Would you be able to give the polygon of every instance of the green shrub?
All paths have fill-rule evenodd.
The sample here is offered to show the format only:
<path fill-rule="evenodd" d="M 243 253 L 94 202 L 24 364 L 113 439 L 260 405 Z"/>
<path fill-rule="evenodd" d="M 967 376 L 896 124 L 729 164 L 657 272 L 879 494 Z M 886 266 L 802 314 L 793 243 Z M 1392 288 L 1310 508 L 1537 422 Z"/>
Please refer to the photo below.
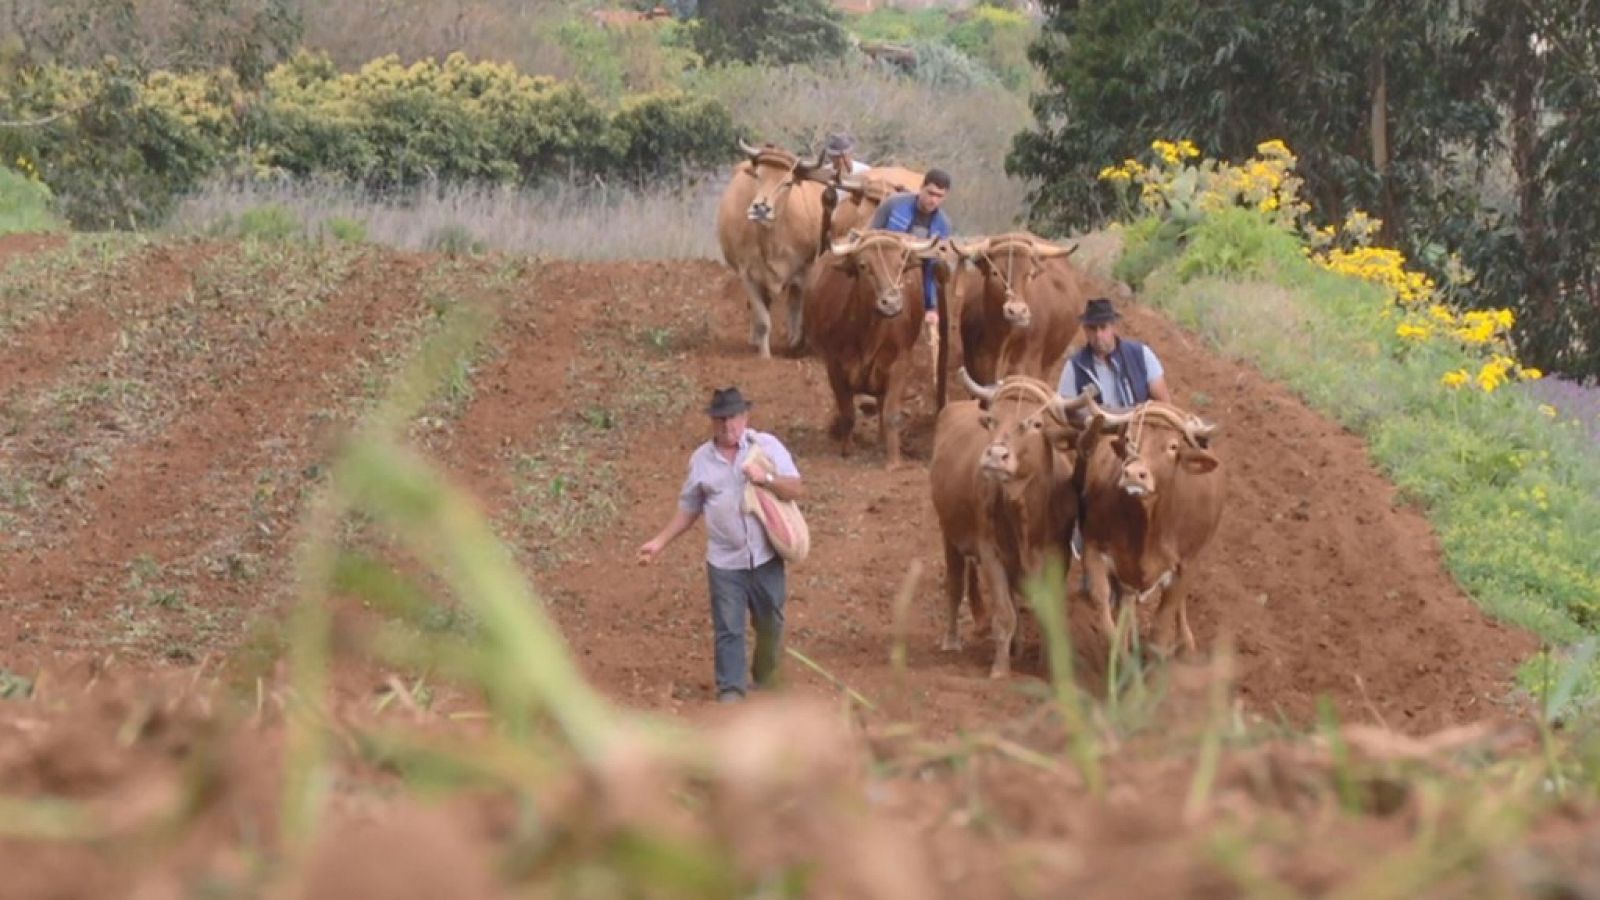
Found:
<path fill-rule="evenodd" d="M 1028 57 L 1028 46 L 1035 36 L 1036 28 L 1024 13 L 984 4 L 973 9 L 965 20 L 951 28 L 948 38 L 949 43 L 972 59 L 984 65 L 1008 88 L 1015 90 L 1025 87 L 1035 73 Z"/>
<path fill-rule="evenodd" d="M 715 100 L 675 92 L 634 98 L 626 102 L 611 121 L 617 156 L 611 169 L 628 180 L 643 183 L 686 169 L 702 169 L 731 162 L 737 151 L 738 135 L 728 109 Z"/>
<path fill-rule="evenodd" d="M 1198 277 L 1245 277 L 1287 271 L 1284 267 L 1302 265 L 1301 244 L 1295 236 L 1278 227 L 1256 210 L 1232 207 L 1208 214 L 1185 234 L 1186 248 L 1174 268 L 1174 274 L 1182 282 Z"/>
<path fill-rule="evenodd" d="M 486 244 L 469 229 L 458 223 L 451 223 L 436 228 L 429 233 L 425 245 L 428 250 L 443 253 L 451 257 L 480 254 L 486 250 Z"/>
<path fill-rule="evenodd" d="M 1121 227 L 1123 238 L 1123 248 L 1113 267 L 1113 275 L 1136 289 L 1142 288 L 1147 277 L 1161 265 L 1176 256 L 1180 248 L 1181 227 L 1176 223 L 1156 217 L 1144 217 Z"/>
<path fill-rule="evenodd" d="M 357 219 L 343 216 L 331 216 L 322 223 L 323 232 L 338 242 L 356 244 L 365 243 L 368 239 L 367 223 Z"/>
<path fill-rule="evenodd" d="M 36 127 L 0 129 L 0 159 L 33 159 L 40 177 L 50 186 L 68 220 L 79 228 L 139 227 L 159 221 L 170 211 L 176 196 L 192 188 L 217 165 L 227 151 L 224 128 L 214 114 L 198 115 L 161 104 L 162 98 L 178 95 L 169 84 L 148 93 L 144 84 L 113 60 L 96 69 L 75 70 L 49 66 L 14 75 L 0 86 L 0 118 L 41 121 Z M 186 86 L 205 92 L 197 83 L 184 82 Z"/>
<path fill-rule="evenodd" d="M 41 182 L 10 168 L 0 167 L 0 234 L 42 232 L 59 230 L 63 225 L 51 210 L 52 197 L 48 187 Z"/>
<path fill-rule="evenodd" d="M 996 84 L 996 78 L 990 70 L 955 47 L 936 41 L 919 41 L 912 45 L 916 55 L 916 62 L 909 74 L 918 82 L 934 87 L 966 90 Z"/>
<path fill-rule="evenodd" d="M 848 48 L 848 38 L 839 12 L 826 0 L 700 0 L 698 26 L 694 32 L 695 47 L 708 63 L 742 62 L 787 65 L 839 58 Z"/>
<path fill-rule="evenodd" d="M 302 223 L 293 211 L 280 204 L 270 203 L 257 206 L 242 213 L 235 224 L 235 232 L 239 238 L 273 241 L 287 241 L 303 234 Z"/>

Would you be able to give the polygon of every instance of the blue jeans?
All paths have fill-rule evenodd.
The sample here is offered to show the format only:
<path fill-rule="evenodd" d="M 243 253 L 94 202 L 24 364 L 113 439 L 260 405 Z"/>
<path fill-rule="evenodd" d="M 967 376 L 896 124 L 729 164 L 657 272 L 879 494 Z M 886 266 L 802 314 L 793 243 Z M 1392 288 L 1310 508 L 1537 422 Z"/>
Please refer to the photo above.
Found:
<path fill-rule="evenodd" d="M 715 677 L 718 695 L 729 692 L 744 694 L 747 688 L 747 671 L 752 672 L 756 686 L 769 687 L 775 682 L 784 623 L 784 604 L 786 596 L 786 574 L 782 558 L 775 558 L 753 569 L 729 570 L 707 565 L 714 633 Z M 745 656 L 747 612 L 754 621 L 756 636 L 754 657 L 748 669 Z"/>

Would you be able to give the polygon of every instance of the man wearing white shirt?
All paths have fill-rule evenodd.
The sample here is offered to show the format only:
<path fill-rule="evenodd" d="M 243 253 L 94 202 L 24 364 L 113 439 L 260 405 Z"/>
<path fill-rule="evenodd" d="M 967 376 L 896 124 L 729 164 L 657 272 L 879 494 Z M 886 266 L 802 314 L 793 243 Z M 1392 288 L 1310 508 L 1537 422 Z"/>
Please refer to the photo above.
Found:
<path fill-rule="evenodd" d="M 836 173 L 842 176 L 858 175 L 871 169 L 869 164 L 853 159 L 854 138 L 848 132 L 836 132 L 828 135 L 824 148 L 824 154 Z"/>

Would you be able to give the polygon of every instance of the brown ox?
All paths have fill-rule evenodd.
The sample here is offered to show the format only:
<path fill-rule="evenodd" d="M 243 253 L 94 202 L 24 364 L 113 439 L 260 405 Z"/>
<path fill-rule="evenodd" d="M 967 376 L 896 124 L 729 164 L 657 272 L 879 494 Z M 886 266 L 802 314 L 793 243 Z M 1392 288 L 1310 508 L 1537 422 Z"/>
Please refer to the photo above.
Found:
<path fill-rule="evenodd" d="M 959 649 L 958 619 L 963 592 L 969 596 L 980 630 L 987 619 L 996 648 L 990 677 L 1001 678 L 1009 674 L 1010 658 L 1025 581 L 1040 571 L 1052 552 L 1065 561 L 1079 507 L 1073 478 L 1079 429 L 1068 421 L 1068 413 L 1088 402 L 1088 394 L 1072 399 L 1062 398 L 1043 381 L 1014 375 L 995 387 L 975 384 L 964 368 L 959 373 L 969 392 L 983 400 L 948 404 L 939 415 L 930 472 L 933 501 L 941 527 L 946 565 L 947 628 L 942 647 Z M 992 619 L 984 612 L 984 596 L 994 604 Z"/>
<path fill-rule="evenodd" d="M 789 302 L 789 347 L 798 347 L 802 338 L 801 287 L 817 253 L 823 218 L 821 162 L 804 162 L 790 152 L 769 146 L 757 149 L 741 141 L 740 146 L 749 158 L 738 166 L 719 203 L 717 224 L 718 236 L 725 261 L 737 273 L 747 292 L 752 314 L 751 339 L 764 359 L 770 357 L 771 307 L 780 296 Z"/>
<path fill-rule="evenodd" d="M 1107 413 L 1091 402 L 1088 409 L 1093 418 L 1080 443 L 1080 455 L 1085 459 L 1082 512 L 1083 562 L 1091 597 L 1108 637 L 1115 631 L 1110 604 L 1114 580 L 1120 601 L 1132 594 L 1141 603 L 1159 592 L 1153 646 L 1163 655 L 1173 652 L 1173 629 L 1180 628 L 1185 648 L 1192 652 L 1197 645 L 1187 617 L 1185 567 L 1202 550 L 1217 529 L 1223 509 L 1224 472 L 1205 444 L 1216 428 L 1172 405 L 1150 401 L 1124 413 Z"/>
<path fill-rule="evenodd" d="M 1066 259 L 1077 247 L 1059 247 L 1024 231 L 981 239 L 971 243 L 953 242 L 954 251 L 961 261 L 956 302 L 964 364 L 979 382 L 989 383 L 1015 374 L 1049 380 L 1056 372 L 1056 362 L 1062 358 L 1079 327 L 1079 318 L 1087 302 L 1085 276 Z"/>
<path fill-rule="evenodd" d="M 922 260 L 935 251 L 937 239 L 920 240 L 898 232 L 876 231 L 834 244 L 810 271 L 805 290 L 805 324 L 807 341 L 824 360 L 837 409 L 829 433 L 841 442 L 841 452 L 847 455 L 852 451 L 856 395 L 869 395 L 877 401 L 881 439 L 890 469 L 901 464 L 900 435 L 904 397 L 923 320 Z"/>

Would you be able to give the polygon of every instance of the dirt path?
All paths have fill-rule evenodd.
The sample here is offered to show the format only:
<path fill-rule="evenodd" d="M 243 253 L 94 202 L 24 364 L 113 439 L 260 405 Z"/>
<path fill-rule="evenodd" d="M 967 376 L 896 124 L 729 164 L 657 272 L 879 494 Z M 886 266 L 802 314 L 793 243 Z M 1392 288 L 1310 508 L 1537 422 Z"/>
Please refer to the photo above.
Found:
<path fill-rule="evenodd" d="M 1491 714 L 1506 695 L 1514 667 L 1535 648 L 1529 637 L 1491 622 L 1458 590 L 1443 569 L 1437 542 L 1418 512 L 1396 505 L 1395 491 L 1374 469 L 1360 440 L 1303 407 L 1287 390 L 1267 381 L 1249 366 L 1217 358 L 1188 335 L 1147 310 L 1134 310 L 1127 330 L 1160 348 L 1184 404 L 1203 393 L 1206 413 L 1227 427 L 1218 449 L 1232 469 L 1229 505 L 1223 528 L 1198 565 L 1194 605 L 1201 642 L 1231 634 L 1241 660 L 1240 691 L 1257 714 L 1309 722 L 1319 693 L 1333 697 L 1343 715 L 1414 730 Z M 745 315 L 721 268 L 707 264 L 639 273 L 586 292 L 569 278 L 559 285 L 562 308 L 586 309 L 610 295 L 645 327 L 709 314 L 711 333 L 680 362 L 699 390 L 691 400 L 696 408 L 712 387 L 738 383 L 757 403 L 752 424 L 780 435 L 796 454 L 809 486 L 808 515 L 814 529 L 814 556 L 791 573 L 790 642 L 869 698 L 891 701 L 935 730 L 995 720 L 1029 707 L 1028 677 L 997 685 L 985 679 L 988 645 L 973 641 L 957 656 L 937 650 L 941 561 L 924 468 L 932 439 L 926 414 L 911 426 L 908 443 L 913 467 L 884 472 L 872 423 L 858 424 L 865 451 L 841 460 L 825 433 L 830 401 L 820 366 L 814 359 L 758 361 L 744 344 Z M 627 515 L 619 534 L 589 544 L 583 560 L 558 572 L 545 585 L 561 597 L 582 597 L 581 606 L 557 605 L 557 614 L 592 677 L 609 692 L 637 707 L 698 710 L 711 691 L 710 639 L 702 565 L 703 530 L 686 535 L 653 570 L 633 567 L 634 549 L 670 515 L 688 454 L 704 437 L 705 421 L 693 408 L 630 440 L 626 460 Z M 894 636 L 892 600 L 914 560 L 924 566 L 907 633 L 909 678 L 902 681 L 888 663 Z M 667 278 L 669 302 L 639 302 L 635 295 Z M 548 354 L 551 334 L 511 356 Z M 792 665 L 794 680 L 823 690 L 821 679 Z M 490 421 L 515 415 L 474 409 Z M 522 400 L 494 394 L 513 410 Z"/>

